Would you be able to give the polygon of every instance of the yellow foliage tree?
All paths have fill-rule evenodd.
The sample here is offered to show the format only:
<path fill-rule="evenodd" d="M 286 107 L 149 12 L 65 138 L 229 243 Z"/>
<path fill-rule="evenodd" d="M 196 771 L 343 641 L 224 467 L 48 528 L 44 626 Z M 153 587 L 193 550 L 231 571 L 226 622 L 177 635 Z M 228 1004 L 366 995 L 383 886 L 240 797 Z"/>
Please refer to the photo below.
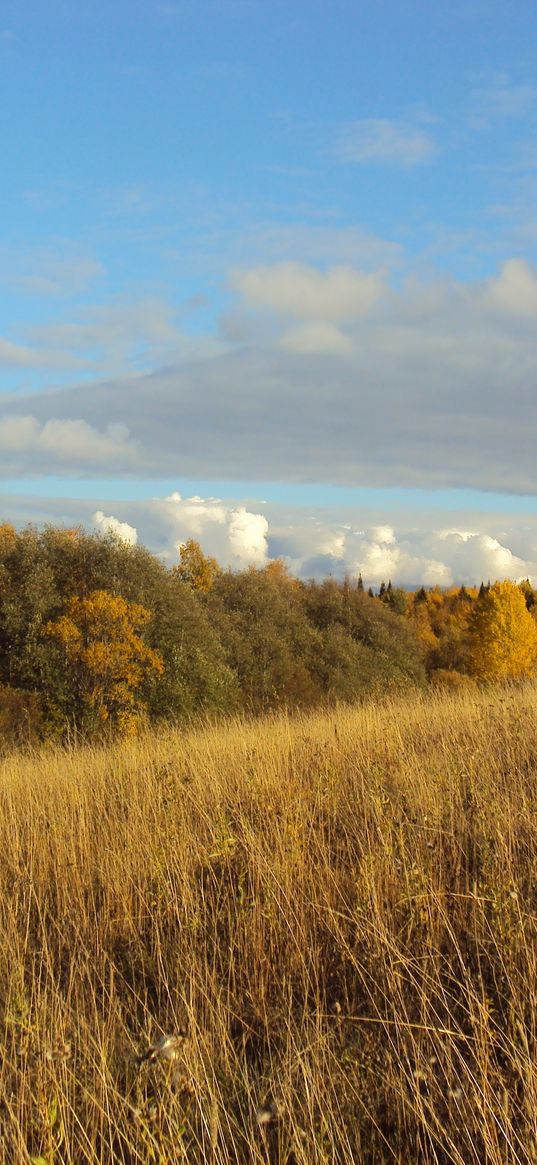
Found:
<path fill-rule="evenodd" d="M 177 575 L 194 590 L 206 594 L 211 588 L 220 570 L 219 564 L 215 558 L 205 555 L 199 543 L 193 539 L 189 539 L 180 545 L 180 560 L 178 565 L 175 569 Z"/>
<path fill-rule="evenodd" d="M 477 602 L 471 615 L 468 663 L 470 673 L 477 679 L 487 681 L 518 678 L 528 675 L 533 671 L 537 658 L 537 625 L 527 609 L 523 593 L 517 585 L 509 581 L 495 582 Z"/>
<path fill-rule="evenodd" d="M 84 598 L 75 597 L 69 600 L 64 614 L 44 627 L 45 634 L 56 639 L 62 645 L 69 674 L 76 695 L 81 704 L 102 722 L 110 722 L 123 731 L 134 732 L 145 706 L 138 692 L 143 682 L 150 674 L 162 674 L 164 667 L 161 657 L 143 641 L 139 633 L 151 619 L 151 614 L 146 608 L 103 590 L 96 590 Z"/>

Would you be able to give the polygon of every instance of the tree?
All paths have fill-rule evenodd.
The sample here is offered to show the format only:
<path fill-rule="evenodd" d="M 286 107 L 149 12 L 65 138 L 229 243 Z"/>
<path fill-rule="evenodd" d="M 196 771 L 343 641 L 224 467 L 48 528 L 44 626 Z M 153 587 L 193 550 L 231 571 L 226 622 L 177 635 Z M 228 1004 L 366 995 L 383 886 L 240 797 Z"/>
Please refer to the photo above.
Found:
<path fill-rule="evenodd" d="M 280 570 L 251 568 L 240 573 L 222 572 L 207 598 L 207 609 L 226 652 L 227 663 L 238 678 L 243 705 L 251 712 L 265 711 L 280 706 L 294 707 L 314 704 L 321 696 L 311 671 L 319 653 L 319 637 L 307 618 L 303 600 L 303 586 Z"/>
<path fill-rule="evenodd" d="M 519 586 L 524 596 L 527 609 L 530 610 L 535 606 L 535 592 L 528 578 L 527 578 L 519 582 Z"/>
<path fill-rule="evenodd" d="M 180 561 L 175 570 L 179 578 L 190 585 L 194 590 L 203 594 L 210 591 L 220 570 L 219 564 L 215 558 L 204 555 L 200 544 L 193 539 L 189 539 L 180 545 Z"/>
<path fill-rule="evenodd" d="M 139 633 L 151 619 L 151 613 L 144 607 L 99 589 L 84 598 L 76 596 L 69 600 L 63 615 L 45 625 L 43 634 L 55 639 L 62 651 L 76 701 L 75 718 L 81 723 L 109 722 L 125 731 L 133 731 L 146 706 L 139 692 L 145 680 L 164 671 L 161 656 L 143 641 Z"/>
<path fill-rule="evenodd" d="M 470 618 L 468 668 L 471 675 L 480 680 L 486 681 L 517 678 L 528 675 L 533 671 L 537 658 L 537 625 L 527 610 L 524 594 L 514 582 L 506 581 L 495 583 L 481 593 Z"/>

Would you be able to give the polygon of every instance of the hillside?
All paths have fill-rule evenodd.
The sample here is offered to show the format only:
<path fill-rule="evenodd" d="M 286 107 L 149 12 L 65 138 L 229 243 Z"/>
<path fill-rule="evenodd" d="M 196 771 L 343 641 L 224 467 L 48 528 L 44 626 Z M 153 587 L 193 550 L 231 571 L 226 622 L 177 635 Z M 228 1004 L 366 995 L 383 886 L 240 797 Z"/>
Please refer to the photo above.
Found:
<path fill-rule="evenodd" d="M 374 705 L 249 722 L 240 719 L 186 734 L 167 729 L 104 748 L 44 751 L 7 757 L 0 768 L 0 998 L 1 1002 L 0 1139 L 6 1162 L 76 1165 L 191 1162 L 308 1165 L 351 1162 L 486 1165 L 536 1161 L 537 913 L 537 689 L 528 686 L 455 696 L 413 693 Z M 176 1046 L 154 1046 L 165 1035 L 180 1037 Z"/>

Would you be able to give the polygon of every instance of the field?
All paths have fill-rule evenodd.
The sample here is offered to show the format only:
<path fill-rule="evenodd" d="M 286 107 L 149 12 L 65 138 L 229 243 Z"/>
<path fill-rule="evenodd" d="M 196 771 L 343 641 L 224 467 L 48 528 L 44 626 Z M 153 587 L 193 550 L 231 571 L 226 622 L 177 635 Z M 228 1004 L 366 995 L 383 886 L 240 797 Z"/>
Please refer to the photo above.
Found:
<path fill-rule="evenodd" d="M 483 693 L 419 696 L 325 714 L 208 726 L 188 733 L 167 730 L 106 748 L 61 750 L 54 747 L 5 759 L 0 770 L 0 1146 L 7 1165 L 96 1165 L 100 1163 L 339 1165 L 349 1162 L 459 1165 L 537 1162 L 537 688 L 528 686 Z M 178 1037 L 173 1046 L 154 1046 L 165 1035 Z"/>

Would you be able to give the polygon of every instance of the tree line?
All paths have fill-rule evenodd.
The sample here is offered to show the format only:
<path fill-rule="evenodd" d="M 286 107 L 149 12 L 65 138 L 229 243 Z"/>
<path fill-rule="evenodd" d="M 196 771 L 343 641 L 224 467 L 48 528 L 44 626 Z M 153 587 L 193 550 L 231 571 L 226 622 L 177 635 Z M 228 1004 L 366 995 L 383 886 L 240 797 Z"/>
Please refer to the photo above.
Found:
<path fill-rule="evenodd" d="M 179 563 L 170 569 L 147 549 L 76 528 L 16 529 L 8 522 L 0 526 L 0 742 L 7 744 L 78 733 L 88 738 L 108 730 L 136 731 L 143 723 L 243 711 L 254 715 L 281 707 L 298 708 L 339 701 L 357 701 L 369 695 L 425 685 L 428 679 L 462 683 L 528 674 L 537 659 L 537 627 L 532 612 L 535 597 L 530 584 L 499 583 L 483 589 L 421 590 L 412 595 L 389 584 L 375 594 L 365 591 L 361 579 L 301 581 L 291 576 L 281 560 L 239 571 L 224 570 L 191 539 L 182 546 Z"/>

